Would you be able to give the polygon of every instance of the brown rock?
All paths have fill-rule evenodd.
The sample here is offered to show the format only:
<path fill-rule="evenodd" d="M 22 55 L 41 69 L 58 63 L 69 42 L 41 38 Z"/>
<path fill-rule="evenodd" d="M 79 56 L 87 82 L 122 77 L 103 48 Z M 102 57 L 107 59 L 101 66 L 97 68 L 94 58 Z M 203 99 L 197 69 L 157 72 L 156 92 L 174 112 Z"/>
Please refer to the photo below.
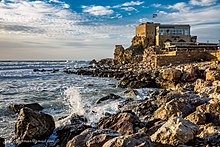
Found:
<path fill-rule="evenodd" d="M 220 80 L 220 70 L 207 70 L 206 73 L 205 77 L 206 75 L 206 81 L 211 81 Z"/>
<path fill-rule="evenodd" d="M 130 89 L 132 90 L 128 90 L 124 92 L 125 96 L 130 97 L 136 97 L 138 95 L 138 91 L 136 90 Z"/>
<path fill-rule="evenodd" d="M 48 138 L 52 133 L 55 127 L 55 123 L 52 116 L 48 115 L 49 114 L 40 113 L 28 108 L 22 108 L 18 116 L 17 121 L 15 125 L 15 129 L 16 141 L 20 144 L 26 144 L 28 141 L 30 144 L 30 140 L 34 140 L 32 139 L 39 140 L 44 140 Z"/>
<path fill-rule="evenodd" d="M 193 139 L 195 135 L 198 130 L 198 126 L 187 120 L 184 120 L 184 119 L 180 117 L 177 117 L 171 116 L 168 121 L 162 126 L 152 135 L 150 137 L 153 142 L 158 142 L 163 144 L 176 146 L 179 145 L 184 144 Z"/>
<path fill-rule="evenodd" d="M 140 126 L 140 121 L 138 117 L 133 113 L 127 112 L 122 112 L 109 116 L 111 117 L 107 117 L 101 118 L 98 124 L 98 127 L 101 128 L 108 128 L 116 131 L 122 134 L 131 134 L 136 133 Z"/>
<path fill-rule="evenodd" d="M 200 133 L 196 136 L 199 138 L 203 140 L 204 144 L 210 144 L 212 146 L 216 146 L 220 145 L 220 126 L 216 126 L 211 123 L 207 124 L 203 126 L 200 127 L 200 131 L 199 131 Z"/>
<path fill-rule="evenodd" d="M 188 72 L 183 72 L 183 74 L 181 78 L 181 81 L 187 82 L 191 82 L 196 80 L 196 79 L 200 78 L 202 74 L 197 66 L 193 67 L 191 67 Z"/>
<path fill-rule="evenodd" d="M 182 74 L 180 70 L 169 68 L 170 69 L 165 69 L 162 73 L 162 78 L 168 81 L 179 81 L 181 77 L 181 73 Z"/>
<path fill-rule="evenodd" d="M 154 118 L 159 118 L 163 120 L 167 120 L 168 119 L 173 115 L 175 114 L 176 115 L 184 117 L 191 113 L 192 111 L 193 113 L 193 108 L 190 104 L 183 101 L 172 99 L 174 100 L 172 100 L 158 108 L 154 113 Z"/>
<path fill-rule="evenodd" d="M 196 124 L 200 125 L 205 124 L 206 120 L 206 118 L 205 114 L 201 113 L 197 111 L 196 111 L 192 113 L 185 118 L 185 119 L 190 121 L 194 123 L 195 124 Z"/>
<path fill-rule="evenodd" d="M 141 133 L 136 133 L 136 134 L 120 136 L 112 139 L 106 142 L 102 147 L 139 147 L 137 146 L 142 147 L 140 146 L 145 147 L 151 147 L 153 146 L 151 142 L 147 136 L 145 135 L 147 134 Z"/>
<path fill-rule="evenodd" d="M 116 132 L 112 130 L 106 129 L 98 129 L 98 130 L 94 128 L 90 128 L 83 131 L 83 132 L 78 135 L 74 137 L 67 143 L 66 147 L 73 147 L 71 146 L 78 147 L 99 147 L 103 145 L 104 143 L 113 138 L 118 136 L 120 135 Z"/>

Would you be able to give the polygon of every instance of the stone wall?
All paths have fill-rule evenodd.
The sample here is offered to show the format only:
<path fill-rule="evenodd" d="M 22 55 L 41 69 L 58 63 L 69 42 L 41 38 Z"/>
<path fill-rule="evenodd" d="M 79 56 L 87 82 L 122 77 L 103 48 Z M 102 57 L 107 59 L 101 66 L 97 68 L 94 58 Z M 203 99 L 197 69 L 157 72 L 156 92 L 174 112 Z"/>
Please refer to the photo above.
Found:
<path fill-rule="evenodd" d="M 195 62 L 200 61 L 208 61 L 218 59 L 216 58 L 220 59 L 220 51 L 211 51 L 197 50 L 194 50 L 190 51 L 173 51 L 172 54 L 156 54 L 154 58 L 155 58 L 155 65 L 158 66 L 162 66 L 172 64 L 179 64 Z"/>

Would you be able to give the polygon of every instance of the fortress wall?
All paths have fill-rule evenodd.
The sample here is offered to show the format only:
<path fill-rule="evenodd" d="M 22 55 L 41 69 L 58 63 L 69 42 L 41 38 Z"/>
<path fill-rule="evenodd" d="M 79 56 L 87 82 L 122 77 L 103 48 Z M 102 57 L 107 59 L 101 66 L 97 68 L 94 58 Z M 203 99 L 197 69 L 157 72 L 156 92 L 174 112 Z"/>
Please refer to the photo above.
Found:
<path fill-rule="evenodd" d="M 177 51 L 176 54 L 167 54 L 155 55 L 156 59 L 155 60 L 155 64 L 158 66 L 162 66 L 172 64 L 181 64 L 193 62 L 204 60 L 212 60 L 216 59 L 216 54 L 217 54 L 218 59 L 220 59 L 220 51 L 217 51 L 217 53 L 214 52 L 216 51 L 208 51 L 195 50 L 191 51 Z"/>

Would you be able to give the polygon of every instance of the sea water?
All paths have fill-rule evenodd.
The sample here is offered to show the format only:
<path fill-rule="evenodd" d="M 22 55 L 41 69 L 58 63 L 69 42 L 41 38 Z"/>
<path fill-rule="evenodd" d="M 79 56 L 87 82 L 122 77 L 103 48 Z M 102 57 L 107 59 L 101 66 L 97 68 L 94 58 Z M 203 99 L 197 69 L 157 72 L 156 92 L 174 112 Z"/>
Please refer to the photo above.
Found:
<path fill-rule="evenodd" d="M 0 64 L 0 137 L 6 138 L 8 141 L 14 134 L 16 120 L 18 115 L 8 109 L 8 105 L 11 104 L 38 103 L 45 108 L 43 112 L 51 115 L 54 117 L 55 121 L 64 116 L 69 116 L 74 113 L 86 116 L 91 123 L 97 122 L 101 116 L 103 116 L 106 112 L 111 113 L 115 113 L 118 109 L 118 105 L 119 101 L 112 101 L 107 103 L 96 105 L 95 102 L 97 99 L 102 97 L 110 93 L 120 94 L 122 89 L 117 88 L 117 81 L 113 79 L 107 78 L 103 78 L 77 75 L 73 74 L 67 74 L 63 72 L 63 68 L 76 68 L 86 66 L 89 64 L 85 61 L 1 61 Z M 34 68 L 41 69 L 59 69 L 59 71 L 55 73 L 49 71 L 43 72 L 33 72 Z"/>

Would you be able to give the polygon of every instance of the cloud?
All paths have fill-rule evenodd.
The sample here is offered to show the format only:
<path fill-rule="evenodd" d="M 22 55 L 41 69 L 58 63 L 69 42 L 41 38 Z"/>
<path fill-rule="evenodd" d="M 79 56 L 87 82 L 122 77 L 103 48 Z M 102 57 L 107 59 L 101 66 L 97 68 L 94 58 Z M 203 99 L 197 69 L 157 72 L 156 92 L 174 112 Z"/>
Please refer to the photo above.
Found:
<path fill-rule="evenodd" d="M 163 5 L 161 4 L 156 3 L 151 5 L 153 7 L 155 7 L 157 8 Z"/>
<path fill-rule="evenodd" d="M 133 7 L 123 7 L 120 9 L 127 11 L 137 11 L 135 12 L 139 11 Z"/>
<path fill-rule="evenodd" d="M 84 12 L 88 13 L 92 15 L 99 16 L 110 15 L 114 13 L 114 11 L 110 9 L 109 8 L 108 6 L 104 7 L 105 6 L 82 6 L 83 10 L 83 12 Z"/>
<path fill-rule="evenodd" d="M 216 0 L 190 0 L 190 2 L 189 3 L 193 5 L 204 6 L 210 6 L 216 4 Z"/>
<path fill-rule="evenodd" d="M 120 6 L 138 6 L 144 3 L 143 1 L 132 1 L 124 3 Z"/>
<path fill-rule="evenodd" d="M 184 2 L 180 2 L 173 5 L 170 5 L 166 8 L 171 9 L 172 9 L 180 11 L 187 11 L 191 8 Z"/>

